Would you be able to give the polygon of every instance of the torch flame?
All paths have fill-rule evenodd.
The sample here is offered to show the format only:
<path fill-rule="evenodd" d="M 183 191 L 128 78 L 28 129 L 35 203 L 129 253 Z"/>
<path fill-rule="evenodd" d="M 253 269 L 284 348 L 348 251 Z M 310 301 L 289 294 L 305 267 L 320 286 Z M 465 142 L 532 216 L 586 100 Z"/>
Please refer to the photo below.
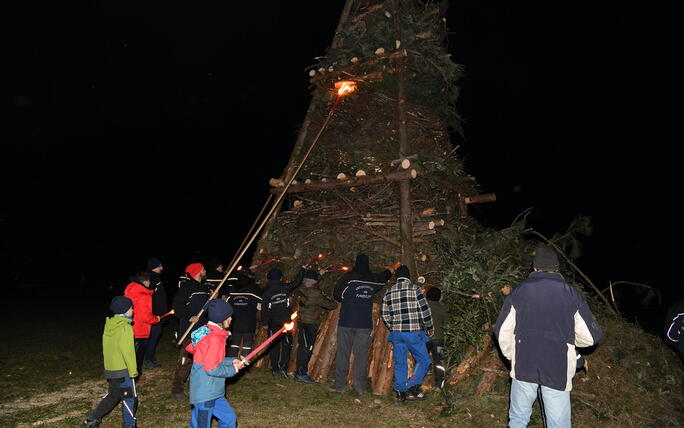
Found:
<path fill-rule="evenodd" d="M 297 318 L 298 313 L 296 312 L 294 312 L 291 316 L 291 320 L 293 320 Z"/>
<path fill-rule="evenodd" d="M 350 81 L 337 81 L 339 82 L 335 82 L 335 87 L 337 90 L 338 96 L 343 96 L 353 92 L 356 90 L 356 82 Z"/>
<path fill-rule="evenodd" d="M 284 323 L 285 331 L 289 331 L 293 330 L 294 326 L 294 322 L 289 322 L 291 323 Z"/>
<path fill-rule="evenodd" d="M 242 265 L 239 265 L 236 270 L 239 271 L 241 271 L 243 269 Z"/>
<path fill-rule="evenodd" d="M 325 257 L 325 254 L 319 253 L 317 256 L 318 259 L 321 259 Z"/>
<path fill-rule="evenodd" d="M 344 271 L 348 271 L 349 269 L 349 267 L 345 266 L 343 266 L 340 268 Z"/>

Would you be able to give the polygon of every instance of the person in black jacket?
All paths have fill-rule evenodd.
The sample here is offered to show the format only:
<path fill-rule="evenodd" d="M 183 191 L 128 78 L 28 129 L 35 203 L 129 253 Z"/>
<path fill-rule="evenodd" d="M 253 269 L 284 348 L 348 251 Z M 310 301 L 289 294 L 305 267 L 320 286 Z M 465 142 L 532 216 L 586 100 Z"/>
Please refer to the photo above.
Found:
<path fill-rule="evenodd" d="M 242 357 L 251 352 L 254 335 L 257 324 L 257 310 L 261 310 L 262 296 L 262 291 L 256 283 L 254 279 L 254 274 L 248 269 L 238 272 L 238 280 L 235 286 L 232 286 L 228 301 L 234 309 L 233 321 L 231 327 L 230 348 L 227 356 L 236 358 L 242 350 Z"/>
<path fill-rule="evenodd" d="M 152 311 L 153 315 L 161 316 L 167 313 L 168 309 L 168 304 L 166 290 L 161 278 L 161 273 L 163 270 L 162 262 L 156 257 L 151 257 L 147 263 L 148 273 L 150 277 L 150 287 L 153 291 L 152 300 Z M 153 369 L 161 366 L 155 359 L 156 348 L 162 333 L 164 325 L 168 322 L 167 318 L 156 324 L 152 325 L 144 356 L 143 368 L 148 369 Z"/>
<path fill-rule="evenodd" d="M 358 254 L 356 260 L 354 268 L 339 279 L 334 290 L 334 298 L 341 303 L 341 307 L 337 333 L 337 349 L 335 367 L 335 382 L 330 391 L 335 392 L 346 392 L 349 367 L 349 361 L 352 351 L 354 355 L 353 380 L 353 389 L 361 394 L 366 390 L 368 350 L 371 344 L 372 322 L 372 296 L 382 289 L 393 273 L 388 269 L 380 273 L 372 273 L 369 268 L 369 260 L 366 254 Z"/>
<path fill-rule="evenodd" d="M 292 290 L 301 284 L 304 274 L 304 269 L 300 269 L 296 279 L 289 283 L 282 283 L 282 272 L 278 269 L 273 269 L 267 274 L 268 281 L 263 296 L 261 319 L 262 325 L 268 328 L 268 336 L 272 335 L 286 323 L 291 321 L 292 308 L 291 295 Z M 269 354 L 272 374 L 273 376 L 280 375 L 286 378 L 290 377 L 287 372 L 289 364 L 290 354 L 293 343 L 292 332 L 285 332 L 276 339 L 270 344 Z"/>
<path fill-rule="evenodd" d="M 669 309 L 666 318 L 664 333 L 667 343 L 678 351 L 679 355 L 684 363 L 684 299 L 681 299 L 673 304 Z"/>
<path fill-rule="evenodd" d="M 212 292 L 223 280 L 225 276 L 226 270 L 222 262 L 216 259 L 213 259 L 209 262 L 208 267 L 206 280 Z M 234 271 L 229 278 L 224 281 L 220 291 L 218 297 L 224 300 L 228 299 L 232 288 L 239 279 Z"/>
<path fill-rule="evenodd" d="M 570 391 L 572 387 L 572 379 L 578 366 L 579 356 L 575 348 L 595 346 L 602 337 L 602 331 L 583 296 L 578 290 L 568 284 L 559 272 L 559 261 L 553 249 L 541 244 L 536 249 L 533 263 L 534 271 L 506 297 L 494 329 L 501 352 L 511 363 L 511 383 L 509 417 L 509 426 L 515 428 L 527 426 L 539 389 L 541 393 L 543 414 L 549 426 L 570 428 L 571 424 L 571 412 Z"/>
<path fill-rule="evenodd" d="M 197 316 L 210 296 L 209 287 L 205 281 L 206 271 L 201 263 L 194 263 L 185 268 L 186 277 L 173 299 L 174 314 L 179 320 L 178 338 L 180 338 L 194 321 L 193 331 L 205 325 L 208 319 L 205 311 L 201 317 Z M 188 353 L 185 348 L 191 342 L 191 336 L 187 333 L 181 346 L 171 393 L 173 397 L 180 401 L 185 401 L 187 397 L 184 392 L 184 385 L 190 373 L 192 366 L 192 354 Z"/>

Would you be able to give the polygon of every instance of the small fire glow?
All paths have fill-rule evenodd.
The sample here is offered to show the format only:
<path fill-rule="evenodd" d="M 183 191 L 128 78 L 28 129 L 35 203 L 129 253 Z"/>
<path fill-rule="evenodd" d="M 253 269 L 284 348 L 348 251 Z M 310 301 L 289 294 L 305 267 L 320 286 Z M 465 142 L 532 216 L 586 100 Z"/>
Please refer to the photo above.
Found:
<path fill-rule="evenodd" d="M 317 256 L 318 259 L 321 259 L 325 257 L 325 255 L 321 253 L 320 252 Z"/>
<path fill-rule="evenodd" d="M 289 331 L 293 330 L 294 326 L 294 322 L 289 322 L 291 323 L 285 323 L 284 325 L 284 329 L 285 331 Z"/>
<path fill-rule="evenodd" d="M 355 91 L 356 89 L 356 82 L 350 81 L 337 81 L 339 82 L 335 82 L 335 88 L 337 89 L 337 93 L 339 97 L 346 95 Z"/>
<path fill-rule="evenodd" d="M 291 320 L 293 320 L 297 318 L 298 313 L 296 312 L 294 312 L 291 316 Z"/>
<path fill-rule="evenodd" d="M 243 268 L 242 264 L 241 266 L 240 264 L 236 269 L 237 271 L 241 271 Z"/>
<path fill-rule="evenodd" d="M 346 271 L 348 271 L 350 268 L 346 266 L 342 266 L 341 269 L 341 270 Z"/>

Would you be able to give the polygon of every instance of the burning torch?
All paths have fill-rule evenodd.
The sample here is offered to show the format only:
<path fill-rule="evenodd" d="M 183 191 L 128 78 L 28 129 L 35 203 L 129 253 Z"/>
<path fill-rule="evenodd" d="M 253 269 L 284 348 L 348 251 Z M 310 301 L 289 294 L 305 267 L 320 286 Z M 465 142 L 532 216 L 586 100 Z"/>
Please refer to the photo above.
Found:
<path fill-rule="evenodd" d="M 294 312 L 291 316 L 291 322 L 284 324 L 282 328 L 281 328 L 268 338 L 260 345 L 245 357 L 241 358 L 245 365 L 249 365 L 251 360 L 263 349 L 266 347 L 282 333 L 292 331 L 294 327 L 294 321 L 297 316 L 297 312 Z"/>
<path fill-rule="evenodd" d="M 341 271 L 347 272 L 351 269 L 347 266 L 339 266 L 335 267 L 331 267 L 324 269 L 325 273 Z"/>
<path fill-rule="evenodd" d="M 325 258 L 325 254 L 321 253 L 320 253 L 308 261 L 306 265 L 309 266 L 310 266 L 316 261 L 318 261 L 324 258 Z"/>
<path fill-rule="evenodd" d="M 164 314 L 159 317 L 160 319 L 160 320 L 166 317 L 175 313 L 174 309 L 171 309 L 171 310 Z"/>

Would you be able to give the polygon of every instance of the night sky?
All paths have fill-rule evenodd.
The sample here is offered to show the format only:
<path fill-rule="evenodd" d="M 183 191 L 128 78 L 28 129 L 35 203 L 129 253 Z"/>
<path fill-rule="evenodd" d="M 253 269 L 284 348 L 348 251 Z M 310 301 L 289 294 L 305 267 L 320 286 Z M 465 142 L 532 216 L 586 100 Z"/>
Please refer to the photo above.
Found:
<path fill-rule="evenodd" d="M 50 3 L 39 10 L 17 10 L 9 53 L 9 126 L 4 127 L 0 228 L 3 283 L 41 282 L 80 283 L 95 287 L 109 280 L 121 281 L 142 266 L 149 255 L 158 255 L 175 274 L 193 256 L 230 259 L 266 198 L 269 178 L 281 175 L 310 99 L 306 68 L 330 44 L 344 1 L 276 2 L 130 2 Z M 651 83 L 644 77 L 650 41 L 644 34 L 644 12 L 619 3 L 598 9 L 594 2 L 510 2 L 452 1 L 448 13 L 449 51 L 456 62 L 466 65 L 459 108 L 465 119 L 465 140 L 457 139 L 468 168 L 486 192 L 497 193 L 498 202 L 473 208 L 471 213 L 488 227 L 507 227 L 525 208 L 534 207 L 529 224 L 545 233 L 564 230 L 576 215 L 592 216 L 596 234 L 582 241 L 586 252 L 580 264 L 602 288 L 610 279 L 652 283 L 673 295 L 681 295 L 678 254 L 669 249 L 682 235 L 674 177 L 675 156 L 654 143 L 661 138 L 650 118 L 654 106 L 642 100 Z"/>

